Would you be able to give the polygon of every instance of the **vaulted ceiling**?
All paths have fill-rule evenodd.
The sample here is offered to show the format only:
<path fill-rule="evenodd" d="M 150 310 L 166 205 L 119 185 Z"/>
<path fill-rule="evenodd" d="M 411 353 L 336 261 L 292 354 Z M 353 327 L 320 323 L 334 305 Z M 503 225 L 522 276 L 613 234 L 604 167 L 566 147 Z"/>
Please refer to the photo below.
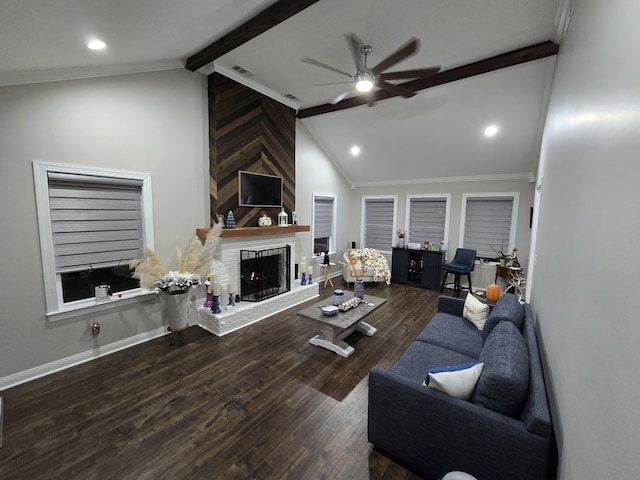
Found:
<path fill-rule="evenodd" d="M 105 1 L 98 0 L 42 2 L 35 0 L 5 0 L 0 18 L 0 85 L 26 83 L 185 67 L 205 73 L 218 71 L 297 109 L 301 121 L 352 184 L 408 183 L 456 177 L 519 177 L 535 172 L 548 91 L 554 67 L 554 55 L 568 16 L 566 0 L 315 0 L 216 0 L 194 0 L 184 3 L 167 0 Z M 441 65 L 441 72 L 429 82 L 418 84 L 419 92 L 415 97 L 380 99 L 374 107 L 364 105 L 315 115 L 319 111 L 334 110 L 328 101 L 351 87 L 347 76 L 299 60 L 305 56 L 351 75 L 356 69 L 344 34 L 353 32 L 372 47 L 369 64 L 374 65 L 414 37 L 420 40 L 419 52 L 394 66 L 389 71 Z M 107 49 L 97 52 L 85 49 L 86 42 L 95 37 L 107 42 Z M 486 125 L 498 125 L 498 133 L 492 137 L 482 135 Z M 360 98 L 337 103 L 336 107 L 358 105 Z M 357 143 L 362 153 L 353 158 L 348 150 Z"/>

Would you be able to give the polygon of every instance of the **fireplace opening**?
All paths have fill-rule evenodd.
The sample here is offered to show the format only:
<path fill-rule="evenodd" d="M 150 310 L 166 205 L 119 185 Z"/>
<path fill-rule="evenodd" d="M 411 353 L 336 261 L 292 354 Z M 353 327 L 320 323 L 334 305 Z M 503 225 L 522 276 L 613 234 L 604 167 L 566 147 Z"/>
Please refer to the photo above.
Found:
<path fill-rule="evenodd" d="M 281 294 L 290 291 L 290 264 L 291 248 L 288 244 L 282 247 L 260 250 L 240 250 L 241 300 L 245 301 L 258 302 Z"/>

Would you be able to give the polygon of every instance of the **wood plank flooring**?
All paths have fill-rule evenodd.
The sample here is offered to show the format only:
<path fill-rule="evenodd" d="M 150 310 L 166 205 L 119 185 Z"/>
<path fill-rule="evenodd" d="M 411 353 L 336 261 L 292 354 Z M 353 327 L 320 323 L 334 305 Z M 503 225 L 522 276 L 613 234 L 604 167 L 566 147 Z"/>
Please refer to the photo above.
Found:
<path fill-rule="evenodd" d="M 367 284 L 365 292 L 388 299 L 386 303 L 366 318 L 379 331 L 371 338 L 356 332 L 346 339 L 356 350 L 348 360 L 307 341 L 317 333 L 315 324 L 295 314 L 316 299 L 219 338 L 195 326 L 185 332 L 186 346 L 170 346 L 166 336 L 1 392 L 4 397 L 4 441 L 0 453 L 0 479 L 413 479 L 420 478 L 377 451 L 367 442 L 367 409 L 368 371 L 376 364 L 388 369 L 435 313 L 438 292 L 401 285 Z M 330 297 L 332 289 L 321 289 L 321 296 Z M 338 287 L 343 279 L 333 279 Z"/>

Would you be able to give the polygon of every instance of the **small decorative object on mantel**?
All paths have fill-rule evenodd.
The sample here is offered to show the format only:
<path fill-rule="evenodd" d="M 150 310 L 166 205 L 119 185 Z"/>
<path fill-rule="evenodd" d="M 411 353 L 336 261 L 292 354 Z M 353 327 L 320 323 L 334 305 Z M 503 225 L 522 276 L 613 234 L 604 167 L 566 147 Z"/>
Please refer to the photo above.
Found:
<path fill-rule="evenodd" d="M 272 226 L 272 219 L 265 213 L 263 213 L 261 217 L 258 220 L 258 225 L 261 227 L 268 227 Z"/>
<path fill-rule="evenodd" d="M 297 213 L 296 211 L 292 211 L 292 221 L 293 225 L 297 225 L 298 224 L 298 220 Z"/>
<path fill-rule="evenodd" d="M 278 226 L 287 226 L 288 224 L 288 215 L 285 211 L 283 206 L 282 206 L 281 211 L 278 215 Z"/>
<path fill-rule="evenodd" d="M 142 288 L 155 289 L 156 293 L 164 292 L 169 314 L 169 331 L 178 331 L 186 328 L 187 324 L 189 305 L 187 293 L 189 289 L 201 285 L 199 274 L 209 268 L 221 242 L 222 224 L 216 223 L 210 230 L 204 245 L 196 236 L 190 244 L 186 259 L 183 259 L 182 251 L 176 247 L 176 254 L 178 262 L 178 270 L 166 272 L 155 252 L 148 247 L 143 250 L 146 260 L 138 259 L 130 261 L 130 268 L 134 269 L 133 277 L 139 279 Z"/>
<path fill-rule="evenodd" d="M 227 215 L 226 228 L 234 228 L 236 227 L 235 218 L 233 213 L 230 209 Z"/>

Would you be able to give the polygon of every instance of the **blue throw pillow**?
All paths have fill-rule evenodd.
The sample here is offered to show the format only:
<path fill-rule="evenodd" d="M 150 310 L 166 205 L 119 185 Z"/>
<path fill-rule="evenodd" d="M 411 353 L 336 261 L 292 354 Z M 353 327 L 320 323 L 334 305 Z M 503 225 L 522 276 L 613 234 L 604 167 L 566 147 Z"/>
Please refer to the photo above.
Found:
<path fill-rule="evenodd" d="M 506 320 L 512 322 L 520 331 L 524 322 L 524 310 L 516 295 L 508 293 L 503 295 L 502 295 L 489 314 L 484 324 L 483 331 L 485 335 L 489 335 L 499 322 Z"/>
<path fill-rule="evenodd" d="M 472 402 L 508 416 L 517 418 L 521 413 L 528 394 L 529 378 L 529 358 L 526 344 L 520 332 L 511 321 L 502 321 L 493 330 L 486 340 L 481 351 L 479 360 L 484 363 L 484 368 L 471 398 Z"/>
<path fill-rule="evenodd" d="M 428 387 L 448 394 L 457 398 L 465 400 L 469 399 L 475 387 L 483 368 L 483 363 L 466 363 L 457 365 L 433 368 L 427 371 L 427 375 L 423 384 Z"/>

